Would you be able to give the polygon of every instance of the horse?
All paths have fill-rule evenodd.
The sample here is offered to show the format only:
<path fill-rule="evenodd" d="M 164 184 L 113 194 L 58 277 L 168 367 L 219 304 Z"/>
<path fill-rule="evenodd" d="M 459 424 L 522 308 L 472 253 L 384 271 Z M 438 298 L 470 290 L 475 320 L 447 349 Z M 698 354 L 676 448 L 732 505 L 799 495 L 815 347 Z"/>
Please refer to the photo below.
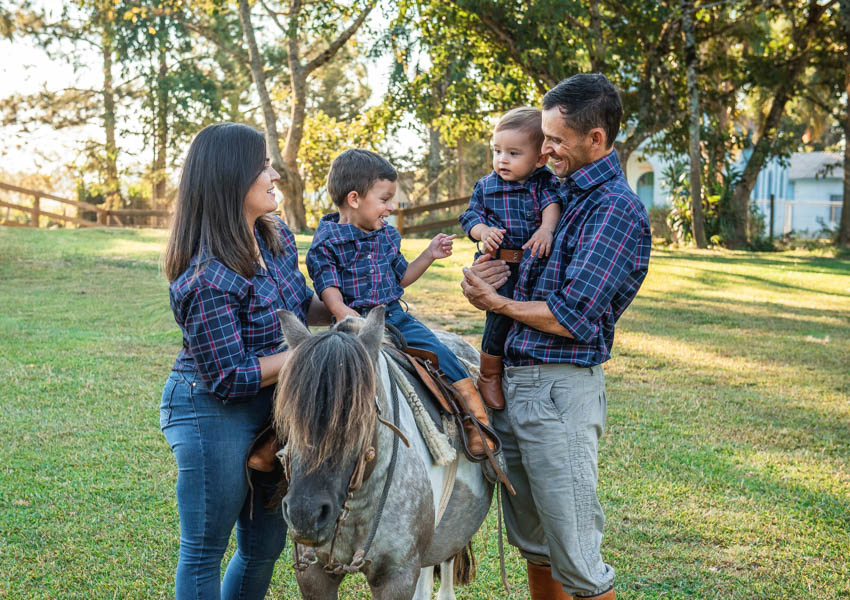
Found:
<path fill-rule="evenodd" d="M 373 597 L 379 600 L 430 599 L 436 565 L 440 565 L 441 582 L 438 600 L 455 600 L 452 571 L 455 556 L 462 559 L 489 509 L 494 487 L 483 475 L 480 464 L 468 461 L 462 452 L 456 452 L 455 464 L 440 467 L 434 462 L 382 351 L 385 308 L 375 307 L 364 320 L 349 317 L 328 330 L 314 335 L 291 313 L 279 310 L 280 323 L 290 354 L 277 387 L 274 412 L 275 431 L 284 446 L 278 454 L 283 464 L 288 487 L 280 505 L 293 543 L 297 582 L 303 598 L 313 600 L 337 599 L 339 586 L 346 573 L 364 573 Z M 478 353 L 456 335 L 453 349 Z M 424 389 L 417 383 L 418 396 L 424 397 Z"/>

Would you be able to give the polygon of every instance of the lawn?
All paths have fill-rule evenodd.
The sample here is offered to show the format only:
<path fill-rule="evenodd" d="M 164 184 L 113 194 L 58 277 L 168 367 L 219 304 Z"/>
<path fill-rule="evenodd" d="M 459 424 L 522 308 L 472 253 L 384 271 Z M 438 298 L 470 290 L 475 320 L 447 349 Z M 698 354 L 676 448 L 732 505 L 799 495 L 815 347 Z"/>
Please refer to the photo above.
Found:
<path fill-rule="evenodd" d="M 804 253 L 762 254 L 656 250 L 642 292 L 619 323 L 613 358 L 607 365 L 608 427 L 600 448 L 600 497 L 607 516 L 604 558 L 617 569 L 618 597 L 625 599 L 800 598 L 839 599 L 850 595 L 850 261 Z M 29 230 L 0 228 L 0 437 L 0 598 L 167 598 L 171 594 L 178 547 L 174 460 L 158 428 L 160 390 L 181 341 L 168 306 L 167 286 L 157 264 L 166 234 L 152 230 Z M 415 314 L 478 343 L 484 320 L 459 294 L 460 268 L 471 260 L 473 245 L 460 240 L 454 256 L 435 265 L 406 295 Z M 475 541 L 480 562 L 478 580 L 459 591 L 459 598 L 507 598 L 499 581 L 494 513 Z M 297 597 L 288 548 L 279 564 L 269 598 Z M 511 548 L 508 561 L 512 598 L 525 598 L 524 564 Z M 362 577 L 345 582 L 341 598 L 368 598 Z M 414 255 L 425 246 L 425 240 L 405 240 L 404 253 Z M 302 260 L 310 238 L 297 237 Z"/>

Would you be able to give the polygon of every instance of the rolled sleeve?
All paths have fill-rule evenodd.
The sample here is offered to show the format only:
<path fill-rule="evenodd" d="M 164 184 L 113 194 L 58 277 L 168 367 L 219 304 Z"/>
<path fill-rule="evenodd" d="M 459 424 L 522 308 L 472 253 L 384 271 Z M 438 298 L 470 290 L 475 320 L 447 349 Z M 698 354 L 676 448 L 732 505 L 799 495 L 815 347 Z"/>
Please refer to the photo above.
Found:
<path fill-rule="evenodd" d="M 233 294 L 208 286 L 201 286 L 195 292 L 189 304 L 184 324 L 188 349 L 195 362 L 202 381 L 211 392 L 224 401 L 255 396 L 260 391 L 261 377 L 259 359 L 252 353 L 247 352 L 243 343 L 239 318 L 239 300 Z"/>
<path fill-rule="evenodd" d="M 575 253 L 566 269 L 565 283 L 561 289 L 551 293 L 546 300 L 548 306 L 560 324 L 572 334 L 577 341 L 590 344 L 598 334 L 600 317 L 610 308 L 612 298 L 635 269 L 635 250 L 638 246 L 641 229 L 640 224 L 628 213 L 617 207 L 615 203 L 609 203 L 598 207 L 588 218 L 584 225 Z"/>
<path fill-rule="evenodd" d="M 392 258 L 390 266 L 397 277 L 399 284 L 405 276 L 408 266 L 408 262 L 400 250 L 401 240 L 401 234 L 394 228 L 390 228 L 390 239 L 391 251 L 395 252 L 395 256 Z"/>
<path fill-rule="evenodd" d="M 332 252 L 325 243 L 311 247 L 308 251 L 306 261 L 308 272 L 312 280 L 315 292 L 320 296 L 324 290 L 330 287 L 342 288 L 339 272 Z"/>
<path fill-rule="evenodd" d="M 484 198 L 482 185 L 479 180 L 474 187 L 468 207 L 460 216 L 458 220 L 465 233 L 472 239 L 470 232 L 473 227 L 478 224 L 482 224 L 487 225 L 484 203 Z"/>
<path fill-rule="evenodd" d="M 559 188 L 555 181 L 550 181 L 546 184 L 542 186 L 538 194 L 539 210 L 542 212 L 545 208 L 551 204 L 556 203 L 562 204 Z"/>

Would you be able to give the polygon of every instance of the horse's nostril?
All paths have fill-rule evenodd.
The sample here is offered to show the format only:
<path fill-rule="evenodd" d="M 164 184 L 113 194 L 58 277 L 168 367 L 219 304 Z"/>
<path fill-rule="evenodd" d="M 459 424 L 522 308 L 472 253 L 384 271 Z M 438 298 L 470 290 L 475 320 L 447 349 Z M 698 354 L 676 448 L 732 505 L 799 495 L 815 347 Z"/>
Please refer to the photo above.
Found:
<path fill-rule="evenodd" d="M 331 507 L 330 503 L 323 503 L 320 508 L 320 510 L 317 521 L 317 525 L 321 527 L 326 524 L 330 516 L 331 511 Z"/>
<path fill-rule="evenodd" d="M 281 504 L 282 516 L 283 514 L 284 519 L 288 521 L 289 519 L 289 510 L 288 501 L 284 499 Z"/>

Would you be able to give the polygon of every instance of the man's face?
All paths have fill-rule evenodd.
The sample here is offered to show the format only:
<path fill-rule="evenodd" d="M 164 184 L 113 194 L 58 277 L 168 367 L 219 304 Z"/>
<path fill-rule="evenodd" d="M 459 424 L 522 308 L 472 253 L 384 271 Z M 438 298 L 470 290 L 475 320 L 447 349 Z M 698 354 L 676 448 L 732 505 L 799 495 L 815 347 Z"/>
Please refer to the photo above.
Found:
<path fill-rule="evenodd" d="M 592 141 L 590 133 L 584 135 L 566 125 L 559 108 L 556 106 L 542 112 L 542 127 L 544 138 L 541 152 L 549 156 L 553 172 L 559 177 L 565 178 L 591 162 L 591 151 Z"/>

